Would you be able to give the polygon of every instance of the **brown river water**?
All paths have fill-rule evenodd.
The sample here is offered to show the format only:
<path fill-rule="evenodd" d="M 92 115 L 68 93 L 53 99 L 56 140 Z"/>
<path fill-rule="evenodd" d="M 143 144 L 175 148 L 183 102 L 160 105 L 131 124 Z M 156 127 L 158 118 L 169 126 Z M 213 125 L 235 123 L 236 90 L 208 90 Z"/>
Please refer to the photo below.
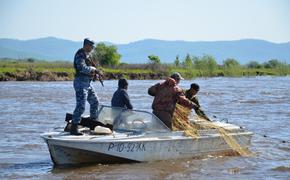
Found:
<path fill-rule="evenodd" d="M 67 82 L 0 82 L 0 179 L 247 179 L 290 179 L 290 77 L 255 77 L 233 78 L 214 78 L 187 80 L 182 81 L 180 86 L 187 89 L 193 81 L 200 85 L 199 99 L 203 108 L 211 119 L 226 121 L 245 127 L 254 133 L 251 150 L 255 155 L 251 157 L 229 156 L 210 156 L 200 159 L 186 159 L 130 164 L 94 165 L 82 167 L 66 168 L 54 167 L 46 145 L 40 137 L 40 134 L 65 125 L 64 118 L 66 112 L 73 112 L 75 105 L 74 92 L 71 81 Z M 151 111 L 152 97 L 146 94 L 148 87 L 160 81 L 152 80 L 131 80 L 128 92 L 135 109 Z M 101 104 L 110 105 L 110 100 L 117 87 L 117 81 L 104 81 L 105 87 L 97 83 L 93 83 Z M 85 112 L 88 114 L 88 104 Z"/>

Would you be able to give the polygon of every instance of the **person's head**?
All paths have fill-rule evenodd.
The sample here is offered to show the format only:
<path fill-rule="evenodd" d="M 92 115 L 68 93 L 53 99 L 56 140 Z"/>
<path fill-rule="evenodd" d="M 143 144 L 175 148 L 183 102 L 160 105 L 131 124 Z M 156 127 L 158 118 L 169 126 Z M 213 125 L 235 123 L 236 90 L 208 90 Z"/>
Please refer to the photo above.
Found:
<path fill-rule="evenodd" d="M 177 85 L 180 81 L 181 80 L 185 79 L 182 77 L 180 73 L 176 72 L 175 72 L 171 75 L 171 79 L 172 78 L 176 81 Z"/>
<path fill-rule="evenodd" d="M 90 53 L 94 48 L 94 41 L 88 38 L 85 38 L 83 43 L 83 47 L 86 53 Z"/>
<path fill-rule="evenodd" d="M 190 87 L 191 94 L 192 92 L 194 95 L 198 93 L 199 89 L 200 89 L 198 84 L 194 83 L 192 83 Z"/>
<path fill-rule="evenodd" d="M 120 78 L 122 79 L 119 79 L 118 83 L 118 87 L 122 89 L 128 89 L 128 83 L 126 79 L 124 78 Z"/>

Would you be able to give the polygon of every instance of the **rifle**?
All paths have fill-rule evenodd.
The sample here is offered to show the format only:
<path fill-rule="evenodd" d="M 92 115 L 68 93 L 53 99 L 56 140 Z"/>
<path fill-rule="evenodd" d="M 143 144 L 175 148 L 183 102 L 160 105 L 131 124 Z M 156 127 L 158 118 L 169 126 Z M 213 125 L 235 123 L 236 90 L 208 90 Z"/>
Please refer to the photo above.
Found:
<path fill-rule="evenodd" d="M 104 88 L 104 86 L 102 76 L 102 75 L 98 73 L 95 73 L 93 74 L 94 78 L 93 76 L 93 81 L 98 80 L 101 84 Z M 90 62 L 93 67 L 97 68 L 96 64 L 91 58 L 87 58 L 89 62 Z"/>
<path fill-rule="evenodd" d="M 97 79 L 98 79 L 102 86 L 104 87 L 103 81 L 101 77 L 101 75 L 97 74 L 94 76 L 94 80 Z"/>

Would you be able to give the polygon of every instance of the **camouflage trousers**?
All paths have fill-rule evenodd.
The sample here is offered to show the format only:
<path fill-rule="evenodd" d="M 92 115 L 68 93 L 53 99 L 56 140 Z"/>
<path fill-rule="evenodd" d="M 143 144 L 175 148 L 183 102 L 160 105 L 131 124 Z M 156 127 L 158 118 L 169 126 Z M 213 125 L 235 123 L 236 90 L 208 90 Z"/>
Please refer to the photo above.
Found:
<path fill-rule="evenodd" d="M 75 124 L 79 123 L 81 119 L 81 115 L 84 113 L 85 109 L 86 100 L 89 102 L 90 106 L 90 116 L 92 119 L 96 119 L 98 115 L 98 107 L 99 103 L 98 98 L 93 87 L 89 85 L 90 86 L 84 87 L 75 87 L 76 102 L 76 106 L 74 111 L 73 114 L 73 123 Z"/>

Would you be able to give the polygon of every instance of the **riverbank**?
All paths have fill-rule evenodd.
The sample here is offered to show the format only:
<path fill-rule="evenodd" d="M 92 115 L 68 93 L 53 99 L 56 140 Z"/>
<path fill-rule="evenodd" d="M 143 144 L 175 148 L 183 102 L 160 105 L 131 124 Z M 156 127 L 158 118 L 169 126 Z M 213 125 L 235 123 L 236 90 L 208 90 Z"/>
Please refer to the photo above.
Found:
<path fill-rule="evenodd" d="M 40 72 L 32 72 L 25 71 L 21 72 L 6 72 L 0 73 L 0 81 L 70 81 L 74 79 L 74 73 L 62 72 L 52 72 L 48 71 Z M 118 79 L 122 77 L 133 80 L 155 79 L 162 79 L 168 76 L 166 75 L 168 74 L 160 73 L 125 73 L 127 72 L 121 73 L 117 73 L 105 72 L 104 75 L 103 79 L 106 80 Z"/>
<path fill-rule="evenodd" d="M 104 73 L 104 80 L 118 79 L 122 77 L 133 80 L 156 79 L 164 79 L 174 72 L 180 72 L 184 78 L 189 79 L 200 77 L 231 77 L 254 76 L 262 76 L 266 75 L 275 76 L 282 76 L 290 74 L 290 68 L 285 66 L 281 68 L 247 68 L 243 67 L 235 68 L 225 68 L 221 66 L 213 70 L 182 67 L 178 67 L 173 65 L 163 64 L 158 65 L 146 64 L 137 64 L 133 65 L 127 64 L 116 67 L 111 67 L 101 68 Z M 54 62 L 27 60 L 0 60 L 0 81 L 69 81 L 73 80 L 75 71 L 71 62 Z"/>
<path fill-rule="evenodd" d="M 35 72 L 23 71 L 21 72 L 1 72 L 0 75 L 0 81 L 70 81 L 74 79 L 74 73 L 64 72 L 49 72 L 51 71 Z M 103 79 L 105 80 L 109 80 L 118 79 L 122 77 L 124 77 L 131 80 L 146 80 L 163 79 L 169 76 L 170 74 L 171 73 L 163 72 L 152 72 L 148 73 L 148 72 L 143 73 L 119 72 L 115 73 L 109 72 L 105 72 L 104 75 Z M 275 74 L 267 72 L 260 71 L 256 71 L 254 72 L 244 72 L 244 76 L 259 76 L 268 75 L 275 76 Z M 224 74 L 220 74 L 213 76 L 199 76 L 189 77 L 185 74 L 181 74 L 187 79 L 191 79 L 197 77 L 222 77 L 226 76 Z"/>

